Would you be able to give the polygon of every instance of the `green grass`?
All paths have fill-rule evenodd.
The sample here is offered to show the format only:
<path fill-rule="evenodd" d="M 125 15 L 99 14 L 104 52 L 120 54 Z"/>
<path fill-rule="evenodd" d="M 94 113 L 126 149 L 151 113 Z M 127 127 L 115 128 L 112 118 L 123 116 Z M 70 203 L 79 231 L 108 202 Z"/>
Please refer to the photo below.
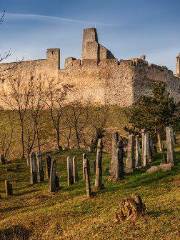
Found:
<path fill-rule="evenodd" d="M 122 181 L 115 183 L 109 181 L 108 172 L 110 156 L 105 152 L 103 156 L 103 180 L 105 185 L 105 189 L 96 193 L 95 197 L 88 199 L 85 194 L 85 186 L 82 177 L 82 151 L 73 150 L 69 151 L 64 151 L 62 155 L 54 154 L 53 158 L 57 159 L 58 167 L 58 174 L 60 177 L 61 190 L 57 193 L 51 195 L 48 191 L 48 185 L 47 180 L 43 183 L 32 186 L 29 183 L 29 170 L 24 162 L 17 160 L 10 164 L 0 166 L 0 192 L 1 196 L 0 205 L 0 239 L 32 239 L 36 240 L 73 239 L 144 239 L 154 240 L 167 239 L 179 239 L 180 235 L 180 194 L 179 190 L 180 182 L 180 149 L 177 148 L 176 155 L 176 164 L 171 172 L 161 172 L 148 175 L 145 171 L 139 170 L 128 176 Z M 145 217 L 140 219 L 134 224 L 127 222 L 117 224 L 115 221 L 115 214 L 118 209 L 119 203 L 121 199 L 134 193 L 138 193 L 142 196 L 147 208 L 147 213 Z M 67 155 L 76 156 L 78 160 L 78 165 L 80 181 L 70 187 L 67 186 L 66 163 L 66 159 Z M 4 191 L 4 179 L 7 178 L 13 182 L 14 196 L 6 198 Z M 91 174 L 92 186 L 94 182 L 93 166 L 94 154 L 87 154 L 91 164 Z M 162 155 L 158 154 L 153 164 L 156 164 L 161 161 Z"/>

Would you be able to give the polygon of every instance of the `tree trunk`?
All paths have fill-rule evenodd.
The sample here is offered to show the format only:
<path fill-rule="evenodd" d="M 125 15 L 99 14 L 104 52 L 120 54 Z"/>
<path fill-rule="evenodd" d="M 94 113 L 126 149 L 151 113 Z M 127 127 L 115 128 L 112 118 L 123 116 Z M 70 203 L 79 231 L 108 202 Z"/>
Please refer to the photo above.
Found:
<path fill-rule="evenodd" d="M 21 120 L 21 137 L 22 151 L 22 159 L 25 159 L 25 150 L 24 137 L 24 122 L 21 118 L 20 122 Z"/>

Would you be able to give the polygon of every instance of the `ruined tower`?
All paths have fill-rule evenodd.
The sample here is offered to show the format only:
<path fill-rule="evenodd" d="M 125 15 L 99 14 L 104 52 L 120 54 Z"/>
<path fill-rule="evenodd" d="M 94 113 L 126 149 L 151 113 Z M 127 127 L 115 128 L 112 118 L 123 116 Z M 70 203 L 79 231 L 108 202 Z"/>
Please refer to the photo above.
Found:
<path fill-rule="evenodd" d="M 86 28 L 85 30 L 84 28 L 83 35 L 82 52 L 82 60 L 93 60 L 100 61 L 104 59 L 113 59 L 115 58 L 111 52 L 106 48 L 100 44 L 99 45 L 98 38 L 96 28 Z"/>
<path fill-rule="evenodd" d="M 60 49 L 58 48 L 50 48 L 52 49 L 47 49 L 47 58 L 49 67 L 56 69 L 60 69 Z"/>
<path fill-rule="evenodd" d="M 176 58 L 176 76 L 179 77 L 180 77 L 180 52 L 179 54 Z"/>

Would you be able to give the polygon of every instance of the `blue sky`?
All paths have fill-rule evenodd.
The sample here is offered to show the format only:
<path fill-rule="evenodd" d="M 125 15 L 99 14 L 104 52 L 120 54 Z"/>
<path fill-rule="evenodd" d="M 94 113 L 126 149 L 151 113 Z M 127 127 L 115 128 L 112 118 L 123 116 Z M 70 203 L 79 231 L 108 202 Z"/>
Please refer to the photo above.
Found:
<path fill-rule="evenodd" d="M 0 54 L 6 50 L 11 49 L 13 53 L 9 60 L 24 59 L 32 59 L 45 58 L 45 52 L 47 48 L 51 48 L 57 47 L 61 49 L 62 63 L 66 57 L 73 56 L 77 58 L 81 56 L 82 29 L 86 27 L 97 27 L 100 42 L 110 49 L 117 58 L 124 59 L 139 56 L 145 53 L 149 62 L 167 66 L 174 71 L 175 67 L 176 56 L 180 51 L 180 0 L 84 0 L 0 0 L 0 11 L 6 10 L 5 22 L 0 27 Z"/>

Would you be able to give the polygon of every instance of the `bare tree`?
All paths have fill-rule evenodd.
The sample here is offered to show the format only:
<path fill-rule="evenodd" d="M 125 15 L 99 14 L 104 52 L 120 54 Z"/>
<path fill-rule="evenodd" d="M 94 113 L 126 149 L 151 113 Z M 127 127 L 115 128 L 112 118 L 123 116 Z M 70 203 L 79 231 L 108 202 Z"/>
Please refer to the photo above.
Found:
<path fill-rule="evenodd" d="M 5 159 L 10 155 L 12 148 L 13 139 L 14 129 L 14 120 L 13 113 L 7 112 L 8 119 L 4 122 L 3 121 L 1 127 L 0 144 L 0 149 L 1 153 L 4 157 Z"/>
<path fill-rule="evenodd" d="M 98 141 L 98 139 L 103 138 L 105 134 L 105 130 L 106 124 L 108 120 L 109 113 L 109 109 L 108 105 L 104 105 L 106 106 L 97 106 L 92 108 L 91 110 L 91 114 L 90 123 L 89 123 L 91 127 L 92 135 L 91 146 L 90 144 L 91 151 L 94 151 L 97 145 Z"/>
<path fill-rule="evenodd" d="M 88 107 L 84 106 L 78 101 L 74 101 L 74 102 L 68 105 L 67 110 L 65 122 L 66 122 L 66 126 L 69 130 L 69 134 L 70 132 L 72 135 L 72 131 L 74 132 L 76 143 L 76 147 L 79 149 L 82 142 L 84 145 L 88 145 L 86 144 L 86 140 L 84 136 L 84 131 L 88 124 L 89 115 L 89 111 Z"/>
<path fill-rule="evenodd" d="M 14 111 L 17 111 L 21 130 L 21 136 L 22 154 L 22 158 L 25 158 L 25 117 L 27 113 L 27 111 L 29 107 L 29 102 L 32 88 L 31 87 L 31 83 L 32 82 L 27 79 L 26 80 L 21 77 L 16 77 L 18 78 L 10 78 L 6 79 L 6 85 L 3 86 L 2 89 L 0 97 L 2 103 L 4 108 L 10 109 Z"/>
<path fill-rule="evenodd" d="M 61 138 L 62 120 L 67 94 L 71 91 L 73 86 L 71 85 L 66 84 L 64 85 L 60 85 L 53 79 L 48 82 L 47 96 L 46 101 L 47 106 L 50 111 L 50 115 L 52 122 L 53 127 L 55 131 L 56 137 L 56 141 L 57 147 L 60 151 L 61 149 L 61 143 L 60 145 Z"/>

